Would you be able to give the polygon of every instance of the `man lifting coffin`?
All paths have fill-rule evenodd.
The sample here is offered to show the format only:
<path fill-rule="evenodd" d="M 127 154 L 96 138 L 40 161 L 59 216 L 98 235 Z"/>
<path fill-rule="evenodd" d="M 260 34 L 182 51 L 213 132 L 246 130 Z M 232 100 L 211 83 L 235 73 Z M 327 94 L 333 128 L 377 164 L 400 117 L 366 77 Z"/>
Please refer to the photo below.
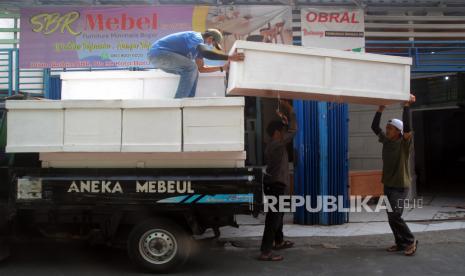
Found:
<path fill-rule="evenodd" d="M 245 56 L 241 53 L 236 53 L 230 56 L 210 50 L 208 46 L 211 45 L 217 49 L 222 51 L 221 42 L 223 38 L 221 32 L 215 29 L 209 29 L 203 33 L 191 31 L 182 32 L 171 34 L 160 39 L 153 44 L 148 54 L 148 58 L 156 69 L 160 69 L 168 73 L 176 74 L 180 76 L 180 81 L 174 98 L 194 97 L 196 90 L 199 72 L 209 73 L 210 72 L 223 71 L 227 68 L 227 64 L 223 66 L 213 67 L 206 67 L 203 62 L 203 57 L 212 60 L 237 61 L 243 61 Z"/>
<path fill-rule="evenodd" d="M 409 161 L 413 143 L 413 132 L 410 126 L 410 104 L 415 102 L 415 96 L 411 95 L 409 101 L 404 104 L 403 113 L 403 121 L 396 119 L 392 119 L 388 121 L 385 133 L 380 127 L 380 118 L 386 106 L 379 106 L 373 120 L 371 128 L 378 137 L 380 143 L 382 143 L 382 151 L 383 169 L 382 182 L 384 185 L 384 193 L 387 197 L 392 209 L 387 211 L 388 221 L 394 235 L 395 240 L 395 244 L 386 250 L 390 252 L 404 251 L 405 255 L 410 256 L 415 254 L 417 247 L 417 241 L 406 223 L 402 218 L 405 201 L 407 200 L 409 191 L 411 184 L 410 165 Z"/>
<path fill-rule="evenodd" d="M 289 102 L 280 100 L 279 105 L 283 108 L 284 112 L 277 111 L 280 120 L 275 120 L 269 123 L 267 128 L 267 132 L 271 139 L 265 150 L 265 159 L 267 167 L 266 171 L 267 175 L 265 182 L 264 191 L 266 195 L 278 198 L 283 195 L 289 192 L 290 179 L 289 170 L 289 159 L 287 149 L 288 144 L 292 142 L 297 130 L 297 126 L 296 115 L 292 107 Z M 267 261 L 280 261 L 284 259 L 281 255 L 273 254 L 271 250 L 279 250 L 293 247 L 294 243 L 284 239 L 283 226 L 283 219 L 284 213 L 280 212 L 274 212 L 270 210 L 266 215 L 264 232 L 261 245 L 261 254 L 258 260 Z"/>

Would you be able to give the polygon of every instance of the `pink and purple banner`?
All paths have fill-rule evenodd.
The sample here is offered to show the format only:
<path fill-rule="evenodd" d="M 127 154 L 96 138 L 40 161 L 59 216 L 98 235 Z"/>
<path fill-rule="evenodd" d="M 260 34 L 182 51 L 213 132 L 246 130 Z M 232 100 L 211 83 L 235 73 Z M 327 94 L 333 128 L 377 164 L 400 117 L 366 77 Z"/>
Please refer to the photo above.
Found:
<path fill-rule="evenodd" d="M 146 6 L 142 7 L 93 8 L 77 7 L 26 8 L 21 10 L 20 67 L 27 68 L 82 67 L 117 67 L 144 66 L 148 65 L 146 54 L 152 43 L 159 38 L 170 33 L 189 30 L 193 30 L 193 18 L 195 7 L 191 6 Z"/>
<path fill-rule="evenodd" d="M 224 36 L 223 46 L 227 52 L 237 39 L 288 44 L 292 43 L 291 16 L 291 7 L 274 6 L 136 6 L 129 7 L 61 7 L 27 8 L 21 10 L 20 67 L 25 68 L 116 67 L 144 67 L 149 65 L 146 55 L 152 43 L 165 35 L 176 32 L 192 30 L 202 32 L 207 28 L 216 28 L 223 32 Z M 209 65 L 214 63 L 210 61 Z"/>

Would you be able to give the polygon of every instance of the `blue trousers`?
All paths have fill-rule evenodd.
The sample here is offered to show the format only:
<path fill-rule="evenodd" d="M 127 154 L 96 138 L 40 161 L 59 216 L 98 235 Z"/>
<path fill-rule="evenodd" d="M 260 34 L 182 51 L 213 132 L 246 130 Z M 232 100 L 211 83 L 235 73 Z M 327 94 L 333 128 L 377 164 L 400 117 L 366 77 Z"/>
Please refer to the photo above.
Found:
<path fill-rule="evenodd" d="M 165 51 L 160 51 L 153 56 L 149 57 L 150 62 L 154 65 L 156 69 L 160 69 L 168 73 L 175 74 L 180 76 L 180 81 L 174 98 L 179 98 L 194 97 L 196 91 L 199 74 L 198 67 L 194 61 L 182 55 L 173 52 Z"/>

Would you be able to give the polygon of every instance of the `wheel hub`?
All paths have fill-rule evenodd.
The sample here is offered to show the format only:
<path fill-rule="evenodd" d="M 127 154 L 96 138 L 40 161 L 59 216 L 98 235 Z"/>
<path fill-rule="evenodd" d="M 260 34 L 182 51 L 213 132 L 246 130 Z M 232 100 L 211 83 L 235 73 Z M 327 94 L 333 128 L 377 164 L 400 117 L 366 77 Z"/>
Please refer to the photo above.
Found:
<path fill-rule="evenodd" d="M 175 239 L 173 235 L 167 231 L 161 230 L 151 230 L 144 234 L 140 239 L 139 248 L 143 257 L 148 261 L 155 264 L 160 264 L 165 263 L 169 261 L 175 256 L 177 249 L 177 244 Z"/>

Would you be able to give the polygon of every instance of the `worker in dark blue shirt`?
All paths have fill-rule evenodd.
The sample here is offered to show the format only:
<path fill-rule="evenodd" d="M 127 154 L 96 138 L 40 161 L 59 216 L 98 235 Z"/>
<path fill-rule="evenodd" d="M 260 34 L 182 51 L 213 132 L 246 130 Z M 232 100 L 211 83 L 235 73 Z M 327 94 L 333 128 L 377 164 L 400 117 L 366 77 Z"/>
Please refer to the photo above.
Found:
<path fill-rule="evenodd" d="M 213 60 L 240 61 L 244 60 L 244 55 L 240 53 L 236 53 L 230 56 L 210 50 L 208 46 L 214 46 L 217 50 L 222 50 L 221 43 L 223 38 L 221 32 L 215 29 L 209 29 L 203 33 L 189 31 L 176 33 L 163 37 L 154 43 L 148 53 L 148 58 L 155 67 L 169 73 L 180 75 L 180 81 L 174 98 L 194 97 L 198 80 L 199 72 L 209 72 L 222 71 L 226 69 L 227 65 L 216 67 L 204 67 L 203 58 Z"/>

